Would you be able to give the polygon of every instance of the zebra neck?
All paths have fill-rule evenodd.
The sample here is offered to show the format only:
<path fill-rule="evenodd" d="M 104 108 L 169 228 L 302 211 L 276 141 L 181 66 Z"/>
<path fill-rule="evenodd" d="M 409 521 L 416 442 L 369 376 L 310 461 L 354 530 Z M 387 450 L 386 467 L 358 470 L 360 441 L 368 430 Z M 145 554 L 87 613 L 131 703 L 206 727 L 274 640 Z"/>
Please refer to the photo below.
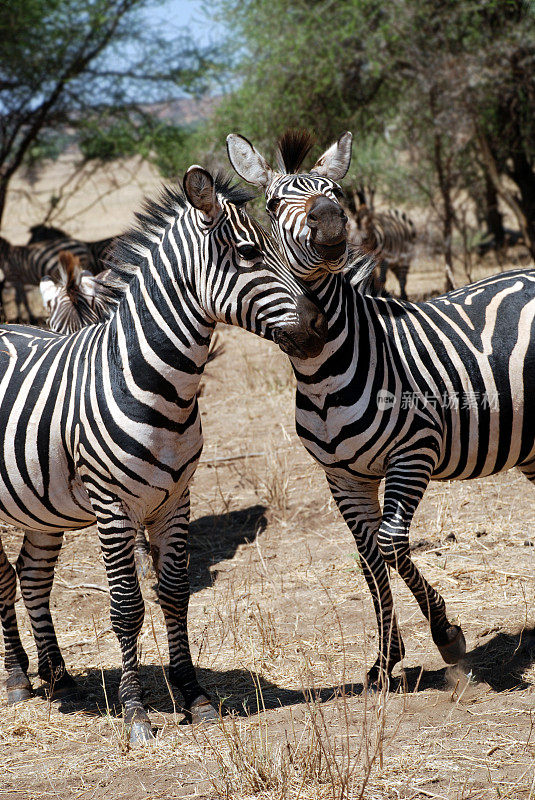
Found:
<path fill-rule="evenodd" d="M 297 381 L 298 394 L 308 396 L 317 404 L 327 397 L 340 393 L 340 399 L 368 379 L 373 364 L 382 363 L 384 359 L 378 352 L 383 350 L 384 341 L 381 329 L 374 324 L 374 313 L 370 314 L 369 302 L 373 299 L 357 292 L 341 272 L 326 276 L 308 285 L 326 317 L 328 328 L 328 334 L 324 348 L 318 357 L 306 360 L 291 358 Z"/>
<path fill-rule="evenodd" d="M 215 324 L 200 307 L 196 297 L 188 288 L 189 282 L 179 274 L 174 281 L 155 281 L 153 275 L 143 268 L 134 276 L 111 321 L 108 339 L 108 350 L 120 376 L 124 376 L 129 394 L 145 396 L 147 390 L 155 399 L 150 403 L 158 405 L 158 398 L 175 403 L 187 413 L 187 409 L 195 402 Z"/>

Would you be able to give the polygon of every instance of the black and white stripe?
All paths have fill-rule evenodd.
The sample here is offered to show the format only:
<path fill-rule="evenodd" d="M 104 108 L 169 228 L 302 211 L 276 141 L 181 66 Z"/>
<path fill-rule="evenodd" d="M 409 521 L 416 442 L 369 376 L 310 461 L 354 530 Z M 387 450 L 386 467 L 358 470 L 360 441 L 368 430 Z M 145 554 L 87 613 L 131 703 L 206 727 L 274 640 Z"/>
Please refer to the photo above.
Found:
<path fill-rule="evenodd" d="M 30 238 L 28 241 L 28 245 L 39 243 L 62 240 L 66 240 L 75 241 L 87 249 L 91 254 L 96 272 L 108 267 L 113 256 L 113 252 L 118 241 L 119 237 L 115 236 L 97 240 L 81 240 L 71 236 L 62 230 L 53 226 L 41 224 L 30 227 Z"/>
<path fill-rule="evenodd" d="M 158 581 L 159 599 L 167 625 L 170 656 L 170 681 L 183 692 L 184 706 L 195 721 L 215 713 L 197 680 L 190 656 L 187 634 L 188 583 L 186 542 L 189 514 L 188 488 L 203 447 L 197 391 L 216 322 L 237 325 L 277 342 L 285 352 L 313 356 L 321 350 L 325 331 L 321 315 L 283 263 L 275 245 L 241 207 L 249 196 L 212 177 L 199 167 L 191 167 L 183 183 L 188 203 L 180 193 L 168 191 L 140 217 L 140 229 L 121 245 L 115 272 L 124 282 L 123 295 L 110 319 L 65 336 L 21 326 L 6 326 L 0 330 L 0 519 L 26 530 L 16 567 L 38 649 L 39 674 L 56 694 L 73 686 L 56 641 L 48 603 L 55 565 L 64 532 L 97 523 L 110 590 L 111 620 L 122 650 L 122 674 L 119 693 L 133 740 L 149 738 L 151 728 L 142 704 L 137 661 L 137 638 L 143 621 L 144 607 L 134 564 L 134 533 L 143 522 L 149 533 Z M 0 612 L 4 634 L 8 700 L 24 699 L 32 691 L 27 676 L 28 660 L 18 633 L 15 612 L 16 574 L 0 547 Z"/>
<path fill-rule="evenodd" d="M 236 134 L 227 136 L 227 148 L 230 161 L 240 176 L 251 183 L 264 188 L 266 196 L 266 208 L 290 266 L 297 276 L 307 280 L 327 269 L 334 273 L 342 270 L 346 265 L 348 257 L 346 225 L 348 219 L 337 199 L 344 195 L 337 183 L 346 173 L 350 163 L 352 134 L 347 132 L 322 155 L 308 174 L 296 174 L 314 142 L 305 131 L 288 131 L 279 141 L 277 151 L 278 169 L 274 171 L 248 140 Z"/>
<path fill-rule="evenodd" d="M 307 362 L 291 357 L 297 380 L 296 426 L 303 445 L 325 470 L 328 484 L 342 514 L 355 537 L 363 569 L 373 599 L 380 635 L 379 657 L 367 676 L 372 683 L 383 679 L 403 656 L 404 650 L 394 611 L 388 568 L 395 568 L 410 588 L 429 622 L 434 641 L 446 662 L 455 664 L 466 651 L 461 627 L 449 623 L 443 598 L 429 585 L 412 560 L 409 548 L 409 529 L 415 511 L 430 480 L 468 479 L 490 475 L 518 465 L 529 480 L 535 483 L 535 419 L 530 404 L 535 392 L 535 270 L 516 271 L 494 276 L 424 303 L 414 304 L 393 299 L 369 296 L 343 274 L 332 274 L 327 265 L 321 276 L 311 268 L 309 287 L 327 316 L 328 334 L 323 353 Z M 360 286 L 366 286 L 375 264 L 371 258 L 360 263 Z M 381 510 L 378 494 L 380 479 L 385 478 L 384 504 Z M 274 219 L 273 230 L 278 234 L 279 226 Z"/>
<path fill-rule="evenodd" d="M 45 309 L 48 314 L 48 327 L 54 332 L 66 334 L 74 333 L 87 325 L 99 322 L 109 317 L 114 310 L 122 294 L 120 282 L 115 278 L 111 269 L 104 270 L 95 276 L 80 267 L 79 260 L 69 251 L 61 251 L 59 255 L 60 267 L 58 276 L 46 275 L 40 280 L 39 287 Z"/>

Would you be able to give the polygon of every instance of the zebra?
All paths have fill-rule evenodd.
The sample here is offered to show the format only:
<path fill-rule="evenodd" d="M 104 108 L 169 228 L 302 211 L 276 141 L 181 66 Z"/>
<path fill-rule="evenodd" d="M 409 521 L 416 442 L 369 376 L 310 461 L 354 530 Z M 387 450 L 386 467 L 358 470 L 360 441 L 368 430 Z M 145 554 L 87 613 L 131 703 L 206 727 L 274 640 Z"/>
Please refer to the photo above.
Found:
<path fill-rule="evenodd" d="M 86 247 L 90 252 L 96 269 L 106 268 L 113 257 L 113 252 L 119 237 L 115 236 L 93 241 L 78 240 L 66 233 L 61 229 L 56 227 L 43 224 L 37 224 L 30 228 L 30 237 L 28 241 L 28 245 L 45 242 L 45 241 L 74 240 Z"/>
<path fill-rule="evenodd" d="M 94 272 L 94 260 L 90 250 L 85 244 L 71 239 L 56 239 L 30 245 L 13 245 L 6 239 L 0 236 L 0 267 L 4 274 L 3 291 L 9 286 L 15 287 L 18 317 L 22 319 L 21 310 L 24 305 L 29 320 L 32 324 L 37 321 L 32 313 L 24 287 L 31 285 L 38 286 L 42 277 L 46 275 L 56 275 L 59 271 L 59 252 L 67 250 L 79 258 L 82 266 Z"/>
<path fill-rule="evenodd" d="M 535 484 L 535 418 L 526 402 L 535 395 L 535 269 L 498 274 L 424 303 L 411 303 L 392 298 L 373 297 L 365 290 L 375 265 L 372 258 L 360 259 L 360 285 L 325 266 L 323 273 L 311 266 L 308 286 L 326 316 L 328 334 L 322 353 L 306 362 L 290 355 L 296 379 L 296 429 L 303 445 L 324 470 L 333 497 L 355 539 L 363 571 L 372 596 L 379 632 L 379 655 L 366 676 L 369 688 L 387 687 L 392 669 L 404 657 L 404 647 L 394 610 L 388 568 L 395 568 L 409 587 L 430 624 L 433 641 L 447 664 L 459 663 L 467 650 L 462 628 L 448 620 L 444 599 L 426 580 L 412 560 L 409 545 L 411 520 L 430 480 L 470 479 L 487 476 L 516 466 Z M 243 178 L 265 189 L 272 228 L 284 244 L 291 236 L 285 217 L 286 199 L 297 210 L 299 187 L 308 187 L 301 200 L 301 213 L 294 212 L 295 235 L 302 241 L 306 231 L 306 204 L 317 180 L 317 191 L 324 190 L 327 174 L 320 183 L 314 174 L 284 177 L 272 172 L 261 155 L 244 139 L 233 134 L 229 148 L 232 165 Z M 386 480 L 383 507 L 379 504 L 378 489 L 382 478 Z M 286 172 L 291 174 L 299 160 L 283 163 Z M 286 253 L 292 269 L 292 250 Z M 305 278 L 304 264 L 297 272 Z M 276 211 L 270 201 L 277 198 Z M 278 151 L 284 153 L 284 140 Z"/>
<path fill-rule="evenodd" d="M 375 277 L 374 286 L 376 293 L 384 292 L 387 271 L 391 270 L 399 283 L 401 300 L 407 300 L 406 283 L 413 255 L 416 231 L 413 221 L 404 213 L 395 208 L 384 212 L 374 212 L 368 204 L 363 191 L 359 189 L 356 193 L 358 206 L 355 202 L 354 229 L 349 235 L 351 240 L 358 244 L 359 250 L 371 254 L 378 264 L 378 273 Z"/>
<path fill-rule="evenodd" d="M 189 486 L 202 452 L 202 436 L 197 390 L 216 322 L 237 325 L 276 342 L 284 352 L 311 358 L 321 351 L 326 330 L 323 316 L 284 263 L 272 239 L 243 209 L 251 195 L 195 165 L 184 174 L 183 191 L 168 189 L 138 217 L 139 228 L 121 243 L 113 269 L 125 285 L 111 318 L 67 336 L 23 326 L 4 326 L 0 332 L 0 426 L 2 441 L 0 461 L 0 519 L 26 531 L 16 567 L 37 646 L 39 674 L 57 697 L 75 687 L 60 653 L 50 613 L 49 600 L 55 563 L 60 552 L 63 530 L 87 527 L 96 521 L 110 590 L 111 623 L 122 650 L 122 670 L 119 695 L 132 742 L 151 738 L 150 720 L 142 705 L 137 658 L 137 639 L 145 611 L 134 564 L 134 534 L 141 522 L 148 529 L 158 582 L 159 599 L 168 631 L 170 682 L 182 692 L 184 711 L 193 723 L 217 715 L 196 677 L 187 637 L 188 582 L 186 542 L 189 514 Z M 0 547 L 0 612 L 4 636 L 8 702 L 23 700 L 31 694 L 27 656 L 19 639 L 15 611 L 16 574 Z"/>
<path fill-rule="evenodd" d="M 70 251 L 61 251 L 58 255 L 60 266 L 57 276 L 47 275 L 40 279 L 39 288 L 45 309 L 48 314 L 48 327 L 54 332 L 66 334 L 74 333 L 83 327 L 106 319 L 113 311 L 121 291 L 121 285 L 113 275 L 111 268 L 94 275 L 87 270 L 82 270 L 79 259 Z"/>

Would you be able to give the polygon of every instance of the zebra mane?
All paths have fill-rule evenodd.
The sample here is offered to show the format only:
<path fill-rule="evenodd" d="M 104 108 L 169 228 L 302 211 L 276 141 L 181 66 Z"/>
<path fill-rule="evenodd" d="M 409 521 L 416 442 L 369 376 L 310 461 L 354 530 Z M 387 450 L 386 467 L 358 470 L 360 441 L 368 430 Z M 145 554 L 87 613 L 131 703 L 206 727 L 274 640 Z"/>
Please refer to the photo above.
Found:
<path fill-rule="evenodd" d="M 303 129 L 289 129 L 279 139 L 277 144 L 276 157 L 278 167 L 281 172 L 288 174 L 294 174 L 298 171 L 307 155 L 315 142 L 314 137 L 307 131 Z"/>
<path fill-rule="evenodd" d="M 348 261 L 344 270 L 344 274 L 353 287 L 355 289 L 362 294 L 366 294 L 372 287 L 372 282 L 374 270 L 376 266 L 376 261 L 372 254 L 362 254 L 359 248 L 348 245 Z"/>
<path fill-rule="evenodd" d="M 165 231 L 176 219 L 180 215 L 190 207 L 181 187 L 164 186 L 156 200 L 145 200 L 142 211 L 135 214 L 136 223 L 134 227 L 119 238 L 105 266 L 110 270 L 110 275 L 105 282 L 113 287 L 110 302 L 118 304 L 133 278 L 138 272 L 145 260 L 147 251 L 156 243 L 160 241 Z M 232 177 L 222 172 L 217 172 L 214 176 L 215 191 L 219 196 L 238 207 L 243 207 L 255 197 L 254 191 L 234 183 Z"/>

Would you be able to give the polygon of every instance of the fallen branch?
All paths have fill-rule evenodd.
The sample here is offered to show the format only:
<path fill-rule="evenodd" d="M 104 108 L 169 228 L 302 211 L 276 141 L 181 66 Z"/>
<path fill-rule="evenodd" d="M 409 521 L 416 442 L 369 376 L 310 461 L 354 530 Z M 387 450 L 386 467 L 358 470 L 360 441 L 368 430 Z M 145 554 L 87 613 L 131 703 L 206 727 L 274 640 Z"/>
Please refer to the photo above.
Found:
<path fill-rule="evenodd" d="M 82 589 L 87 589 L 91 590 L 98 591 L 109 594 L 109 589 L 98 584 L 90 583 L 70 584 L 60 578 L 56 578 L 56 581 L 69 590 L 76 591 Z"/>
<path fill-rule="evenodd" d="M 217 457 L 209 459 L 199 461 L 199 464 L 209 466 L 220 463 L 249 458 L 253 457 L 257 457 L 266 456 L 265 452 L 259 452 L 255 453 L 249 453 L 238 455 L 229 456 L 223 457 Z"/>

